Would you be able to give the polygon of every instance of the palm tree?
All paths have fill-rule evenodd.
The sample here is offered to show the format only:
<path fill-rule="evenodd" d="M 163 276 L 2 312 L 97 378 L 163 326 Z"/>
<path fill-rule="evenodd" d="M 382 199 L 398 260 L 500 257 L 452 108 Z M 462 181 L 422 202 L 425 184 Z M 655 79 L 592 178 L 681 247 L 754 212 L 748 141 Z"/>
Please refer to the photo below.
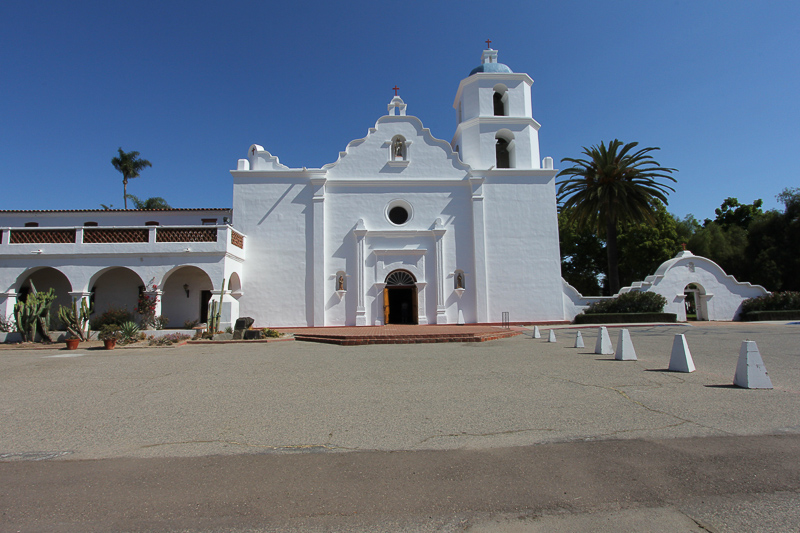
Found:
<path fill-rule="evenodd" d="M 556 178 L 569 177 L 559 183 L 557 198 L 563 211 L 581 228 L 590 228 L 605 236 L 608 267 L 608 283 L 612 295 L 620 290 L 618 262 L 617 235 L 620 228 L 633 223 L 656 222 L 650 201 L 655 198 L 667 205 L 666 195 L 675 190 L 659 180 L 677 181 L 670 175 L 675 169 L 662 167 L 648 153 L 660 149 L 652 146 L 634 151 L 638 143 L 634 142 L 623 145 L 621 141 L 615 139 L 606 147 L 602 141 L 599 146 L 582 149 L 587 159 L 564 158 L 561 162 L 570 162 L 575 166 L 560 171 Z"/>
<path fill-rule="evenodd" d="M 124 197 L 124 208 L 127 209 L 127 184 L 129 179 L 139 177 L 140 171 L 147 167 L 153 166 L 148 160 L 140 159 L 138 151 L 124 152 L 120 146 L 119 150 L 119 157 L 114 157 L 111 161 L 115 169 L 122 173 L 123 177 Z"/>
<path fill-rule="evenodd" d="M 128 194 L 127 197 L 130 198 L 134 205 L 134 208 L 138 210 L 148 210 L 171 209 L 171 207 L 163 197 L 151 197 L 143 200 L 132 194 Z"/>

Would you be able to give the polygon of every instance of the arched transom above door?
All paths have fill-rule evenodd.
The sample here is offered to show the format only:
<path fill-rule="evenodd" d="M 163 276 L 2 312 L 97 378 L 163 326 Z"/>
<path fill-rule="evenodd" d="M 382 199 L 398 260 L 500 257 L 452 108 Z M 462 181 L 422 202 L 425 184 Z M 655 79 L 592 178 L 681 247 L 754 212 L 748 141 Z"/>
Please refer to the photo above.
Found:
<path fill-rule="evenodd" d="M 397 270 L 390 273 L 387 277 L 385 282 L 387 286 L 408 286 L 415 285 L 416 281 L 412 274 L 406 271 L 402 270 Z"/>

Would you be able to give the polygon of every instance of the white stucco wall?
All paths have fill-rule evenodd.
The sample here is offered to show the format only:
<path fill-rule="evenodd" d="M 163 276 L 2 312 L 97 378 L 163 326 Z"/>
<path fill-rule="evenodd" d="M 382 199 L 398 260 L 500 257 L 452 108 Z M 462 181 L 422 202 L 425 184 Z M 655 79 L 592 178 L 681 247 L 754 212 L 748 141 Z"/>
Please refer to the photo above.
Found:
<path fill-rule="evenodd" d="M 620 293 L 632 291 L 655 292 L 665 297 L 667 301 L 665 312 L 676 313 L 679 321 L 686 321 L 684 291 L 690 283 L 700 287 L 700 298 L 699 305 L 705 305 L 705 309 L 701 311 L 704 316 L 707 312 L 707 320 L 728 321 L 737 320 L 741 312 L 741 304 L 746 299 L 765 295 L 769 292 L 762 286 L 738 281 L 732 276 L 726 274 L 721 267 L 709 259 L 694 255 L 688 251 L 683 251 L 674 258 L 662 263 L 653 276 L 648 276 L 645 280 L 621 289 Z"/>

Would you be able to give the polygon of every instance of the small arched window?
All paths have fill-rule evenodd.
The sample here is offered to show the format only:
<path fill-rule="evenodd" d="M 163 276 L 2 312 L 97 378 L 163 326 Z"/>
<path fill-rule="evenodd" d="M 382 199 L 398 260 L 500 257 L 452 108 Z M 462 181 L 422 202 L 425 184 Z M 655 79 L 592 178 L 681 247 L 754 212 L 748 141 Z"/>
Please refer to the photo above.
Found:
<path fill-rule="evenodd" d="M 84 222 L 83 226 L 86 227 L 94 227 L 98 226 L 98 223 L 93 221 L 86 221 L 88 222 Z"/>
<path fill-rule="evenodd" d="M 502 138 L 498 138 L 496 141 L 496 168 L 511 168 L 510 163 L 510 152 L 509 145 L 508 141 Z"/>
<path fill-rule="evenodd" d="M 502 84 L 497 84 L 493 89 L 493 114 L 496 116 L 509 116 L 508 107 L 508 96 L 507 87 Z"/>
<path fill-rule="evenodd" d="M 496 116 L 506 116 L 504 103 L 503 102 L 502 95 L 496 92 L 495 92 L 493 96 L 493 100 L 494 114 Z"/>
<path fill-rule="evenodd" d="M 24 227 L 38 227 L 40 223 L 36 222 L 26 222 L 24 225 Z"/>
<path fill-rule="evenodd" d="M 147 226 L 158 226 L 160 225 L 158 221 L 148 221 L 144 223 Z"/>

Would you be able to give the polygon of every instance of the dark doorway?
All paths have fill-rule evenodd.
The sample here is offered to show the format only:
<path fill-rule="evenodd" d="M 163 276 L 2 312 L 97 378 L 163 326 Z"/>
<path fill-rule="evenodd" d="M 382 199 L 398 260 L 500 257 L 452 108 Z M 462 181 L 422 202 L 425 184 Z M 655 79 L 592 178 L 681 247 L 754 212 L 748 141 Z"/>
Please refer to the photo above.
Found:
<path fill-rule="evenodd" d="M 212 295 L 210 290 L 202 290 L 200 300 L 200 323 L 208 323 L 208 311 L 209 303 L 211 299 Z"/>
<path fill-rule="evenodd" d="M 416 309 L 416 287 L 401 287 L 387 287 L 388 295 L 388 324 L 418 324 Z"/>
<path fill-rule="evenodd" d="M 414 276 L 410 273 L 404 270 L 396 270 L 389 274 L 386 279 L 386 286 L 384 289 L 384 324 L 418 324 L 417 289 Z"/>

